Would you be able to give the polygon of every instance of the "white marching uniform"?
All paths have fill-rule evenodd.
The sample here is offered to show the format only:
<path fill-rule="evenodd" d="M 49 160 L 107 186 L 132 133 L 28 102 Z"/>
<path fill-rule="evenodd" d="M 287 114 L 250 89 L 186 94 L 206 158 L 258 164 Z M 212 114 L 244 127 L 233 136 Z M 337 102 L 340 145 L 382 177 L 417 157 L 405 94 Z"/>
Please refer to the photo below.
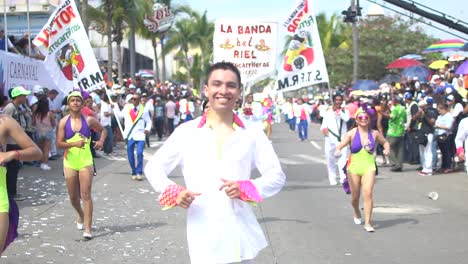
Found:
<path fill-rule="evenodd" d="M 220 145 L 216 140 L 212 130 L 208 125 L 200 126 L 201 117 L 183 124 L 178 127 L 146 165 L 145 174 L 152 187 L 158 192 L 163 192 L 167 186 L 176 184 L 167 176 L 177 165 L 181 165 L 182 172 L 187 190 L 200 193 L 187 210 L 187 237 L 191 264 L 243 263 L 254 258 L 260 250 L 267 246 L 267 242 L 251 205 L 239 199 L 230 199 L 223 190 L 218 190 L 223 183 L 222 179 L 237 181 L 242 180 L 250 180 L 263 199 L 272 196 L 280 191 L 285 182 L 285 176 L 272 145 L 262 131 L 251 127 L 247 123 L 245 128 L 237 128 L 233 136 Z M 250 179 L 252 170 L 256 167 L 262 176 L 255 179 Z"/>
<path fill-rule="evenodd" d="M 468 118 L 465 118 L 460 121 L 455 139 L 455 144 L 457 149 L 461 147 L 464 147 L 465 157 L 465 169 L 468 174 Z"/>
<path fill-rule="evenodd" d="M 342 108 L 338 113 L 334 111 L 330 107 L 323 115 L 323 121 L 321 126 L 321 130 L 328 129 L 328 136 L 325 136 L 325 158 L 327 163 L 328 173 L 328 177 L 331 185 L 336 185 L 337 183 L 338 175 L 340 183 L 343 183 L 346 176 L 343 169 L 346 164 L 348 157 L 348 147 L 342 148 L 340 157 L 336 158 L 334 154 L 337 146 L 344 137 L 347 132 L 347 122 L 350 117 L 349 112 L 345 109 Z M 337 176 L 337 169 L 339 171 Z"/>

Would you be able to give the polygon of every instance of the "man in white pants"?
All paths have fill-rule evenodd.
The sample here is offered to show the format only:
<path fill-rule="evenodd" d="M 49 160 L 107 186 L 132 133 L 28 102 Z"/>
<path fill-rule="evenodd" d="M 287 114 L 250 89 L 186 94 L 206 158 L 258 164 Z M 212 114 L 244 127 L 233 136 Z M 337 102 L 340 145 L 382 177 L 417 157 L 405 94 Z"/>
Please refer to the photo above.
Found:
<path fill-rule="evenodd" d="M 349 113 L 346 109 L 342 108 L 343 96 L 338 94 L 333 97 L 333 107 L 328 109 L 323 115 L 323 121 L 320 129 L 325 137 L 325 157 L 327 162 L 328 174 L 330 185 L 337 185 L 337 171 L 338 169 L 339 180 L 342 184 L 346 177 L 343 169 L 346 164 L 348 156 L 348 147 L 342 149 L 340 158 L 336 158 L 334 154 L 336 147 L 343 138 L 347 131 L 347 122 L 350 118 Z"/>

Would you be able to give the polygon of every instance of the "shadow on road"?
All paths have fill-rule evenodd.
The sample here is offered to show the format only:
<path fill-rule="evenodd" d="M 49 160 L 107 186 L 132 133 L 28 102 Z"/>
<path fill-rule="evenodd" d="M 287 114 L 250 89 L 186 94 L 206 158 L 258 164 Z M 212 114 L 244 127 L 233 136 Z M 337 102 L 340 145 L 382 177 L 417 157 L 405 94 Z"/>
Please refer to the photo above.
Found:
<path fill-rule="evenodd" d="M 296 185 L 287 185 L 289 186 L 284 186 L 282 189 L 282 191 L 292 191 L 301 190 L 318 189 L 333 189 L 338 187 L 336 186 L 314 186 Z"/>
<path fill-rule="evenodd" d="M 257 220 L 261 223 L 274 222 L 280 221 L 287 222 L 294 222 L 302 224 L 306 224 L 311 222 L 297 219 L 283 219 L 275 217 L 265 217 Z"/>
<path fill-rule="evenodd" d="M 122 233 L 131 232 L 143 229 L 152 229 L 167 225 L 167 223 L 163 222 L 159 222 L 155 223 L 137 224 L 136 224 L 124 226 L 105 226 L 97 227 L 95 231 L 97 235 L 94 235 L 94 238 L 109 236 L 118 233 Z"/>
<path fill-rule="evenodd" d="M 419 222 L 418 220 L 411 218 L 397 218 L 399 219 L 381 220 L 374 220 L 373 223 L 377 229 L 378 228 L 381 229 L 391 227 L 396 225 L 405 224 L 418 224 Z"/>

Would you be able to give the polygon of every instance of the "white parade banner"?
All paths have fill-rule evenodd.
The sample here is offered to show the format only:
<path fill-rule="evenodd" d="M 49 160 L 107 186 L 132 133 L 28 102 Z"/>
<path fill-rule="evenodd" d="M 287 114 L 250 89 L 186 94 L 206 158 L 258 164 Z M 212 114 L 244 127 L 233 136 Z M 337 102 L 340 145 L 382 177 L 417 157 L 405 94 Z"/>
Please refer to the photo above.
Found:
<path fill-rule="evenodd" d="M 286 20 L 282 25 L 289 40 L 289 46 L 283 59 L 277 82 L 277 89 L 282 92 L 291 91 L 310 86 L 315 84 L 328 82 L 329 80 L 324 57 L 313 8 L 311 4 L 311 0 L 300 0 L 289 14 Z"/>
<path fill-rule="evenodd" d="M 261 76 L 271 74 L 275 71 L 276 61 L 277 23 L 246 20 L 219 20 L 215 22 L 215 31 L 213 40 L 214 58 L 214 62 L 226 61 L 235 64 L 240 70 L 242 81 L 244 83 L 252 81 Z"/>
<path fill-rule="evenodd" d="M 50 89 L 57 89 L 56 85 L 51 78 L 44 65 L 43 61 L 38 60 L 8 52 L 0 50 L 0 87 L 1 95 L 9 96 L 7 93 L 10 88 L 20 85 L 24 86 L 26 89 L 31 90 L 37 84 Z"/>
<path fill-rule="evenodd" d="M 32 42 L 46 55 L 45 64 L 48 71 L 61 90 L 66 94 L 74 89 L 91 90 L 98 88 L 104 84 L 104 80 L 87 35 L 85 30 L 79 13 L 73 0 L 62 0 L 50 17 L 47 23 Z"/>

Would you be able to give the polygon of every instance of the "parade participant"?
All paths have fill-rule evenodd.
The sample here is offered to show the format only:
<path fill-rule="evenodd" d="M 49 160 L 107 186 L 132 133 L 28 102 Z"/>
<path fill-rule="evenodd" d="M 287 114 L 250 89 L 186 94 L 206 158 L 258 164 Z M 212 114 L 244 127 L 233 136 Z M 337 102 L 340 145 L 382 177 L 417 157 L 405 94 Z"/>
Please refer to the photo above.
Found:
<path fill-rule="evenodd" d="M 86 240 L 92 239 L 91 231 L 93 210 L 93 203 L 91 193 L 93 174 L 93 159 L 90 147 L 91 141 L 91 129 L 100 133 L 100 139 L 95 143 L 94 147 L 98 150 L 102 149 L 107 132 L 95 117 L 84 117 L 81 112 L 83 105 L 83 97 L 79 91 L 73 91 L 67 97 L 67 101 L 70 114 L 62 118 L 59 123 L 57 133 L 57 147 L 64 149 L 63 167 L 65 179 L 71 204 L 79 215 L 76 224 L 78 230 L 84 230 L 83 237 Z M 81 206 L 80 198 L 83 202 L 83 210 Z"/>
<path fill-rule="evenodd" d="M 245 126 L 232 111 L 241 94 L 241 79 L 239 71 L 232 63 L 220 62 L 208 68 L 207 83 L 204 87 L 204 92 L 210 103 L 210 110 L 203 116 L 181 125 L 151 159 L 145 169 L 149 181 L 155 190 L 162 193 L 160 203 L 168 207 L 178 205 L 187 209 L 187 237 L 191 264 L 222 263 L 246 263 L 255 258 L 259 251 L 267 246 L 267 242 L 250 204 L 271 196 L 279 192 L 285 181 L 285 176 L 272 146 L 263 132 L 247 123 Z M 166 177 L 177 165 L 181 165 L 186 187 L 181 187 Z M 262 176 L 251 180 L 252 165 L 256 167 Z"/>
<path fill-rule="evenodd" d="M 287 98 L 285 103 L 282 106 L 282 111 L 289 126 L 289 131 L 291 132 L 295 132 L 296 123 L 296 119 L 294 115 L 294 110 L 292 98 Z"/>
<path fill-rule="evenodd" d="M 3 251 L 7 245 L 11 243 L 16 236 L 7 235 L 9 229 L 14 229 L 15 231 L 11 234 L 17 234 L 16 229 L 18 225 L 18 222 L 10 222 L 9 213 L 18 213 L 16 205 L 13 200 L 8 197 L 6 177 L 7 171 L 6 163 L 13 161 L 31 161 L 40 159 L 42 155 L 41 151 L 24 131 L 20 125 L 12 118 L 4 114 L 0 114 L 0 250 Z M 15 150 L 8 151 L 4 148 L 9 140 L 13 140 L 19 148 Z"/>
<path fill-rule="evenodd" d="M 254 97 L 253 94 L 249 94 L 246 96 L 246 100 L 243 106 L 242 111 L 239 115 L 242 119 L 256 127 L 260 129 L 263 129 L 262 118 L 262 104 L 256 101 L 254 101 Z"/>
<path fill-rule="evenodd" d="M 149 135 L 151 130 L 152 124 L 149 112 L 144 110 L 144 106 L 140 102 L 140 97 L 138 94 L 134 94 L 129 97 L 129 104 L 125 105 L 120 113 L 120 117 L 124 119 L 124 125 L 125 127 L 123 135 L 127 143 L 127 152 L 129 163 L 131 170 L 131 176 L 132 180 L 143 181 L 143 153 L 145 146 L 145 141 L 146 135 Z M 136 147 L 136 165 L 135 162 L 135 145 Z"/>
<path fill-rule="evenodd" d="M 308 125 L 309 123 L 311 110 L 308 104 L 304 104 L 304 100 L 302 98 L 298 98 L 296 103 L 294 112 L 299 114 L 296 118 L 298 127 L 298 132 L 299 140 L 304 141 L 308 139 Z"/>
<path fill-rule="evenodd" d="M 270 97 L 268 96 L 263 100 L 261 104 L 262 106 L 262 112 L 263 128 L 268 139 L 270 139 L 271 138 L 273 117 L 273 113 L 272 109 L 273 107 L 273 103 Z"/>
<path fill-rule="evenodd" d="M 377 170 L 373 154 L 375 150 L 377 142 L 384 146 L 384 155 L 388 155 L 390 149 L 390 145 L 383 136 L 376 130 L 372 130 L 369 125 L 370 116 L 366 110 L 362 108 L 356 112 L 356 119 L 357 127 L 352 129 L 345 135 L 340 143 L 336 148 L 334 156 L 339 157 L 343 148 L 350 145 L 351 154 L 347 166 L 347 176 L 351 192 L 351 203 L 354 210 L 354 222 L 359 225 L 362 223 L 359 202 L 361 190 L 362 189 L 364 201 L 364 215 L 365 220 L 364 229 L 368 232 L 373 232 L 374 229 L 371 223 L 371 219 L 373 206 L 373 193 L 376 171 Z"/>
<path fill-rule="evenodd" d="M 323 113 L 323 120 L 321 126 L 321 130 L 325 138 L 325 157 L 327 162 L 328 174 L 330 185 L 337 185 L 337 170 L 339 174 L 340 183 L 343 183 L 346 177 L 345 173 L 342 169 L 345 165 L 347 160 L 348 154 L 347 148 L 343 148 L 342 152 L 340 157 L 336 158 L 334 154 L 336 147 L 342 140 L 347 131 L 347 123 L 350 118 L 349 113 L 347 110 L 341 107 L 343 100 L 343 96 L 338 94 L 333 96 L 333 107 Z"/>
<path fill-rule="evenodd" d="M 468 155 L 468 118 L 466 117 L 462 119 L 458 127 L 458 130 L 456 134 L 455 141 L 456 149 L 456 153 L 460 161 L 464 161 L 465 167 L 465 171 L 468 175 L 468 159 L 466 158 Z M 468 111 L 468 104 L 466 104 L 464 108 L 464 112 L 467 113 Z"/>

